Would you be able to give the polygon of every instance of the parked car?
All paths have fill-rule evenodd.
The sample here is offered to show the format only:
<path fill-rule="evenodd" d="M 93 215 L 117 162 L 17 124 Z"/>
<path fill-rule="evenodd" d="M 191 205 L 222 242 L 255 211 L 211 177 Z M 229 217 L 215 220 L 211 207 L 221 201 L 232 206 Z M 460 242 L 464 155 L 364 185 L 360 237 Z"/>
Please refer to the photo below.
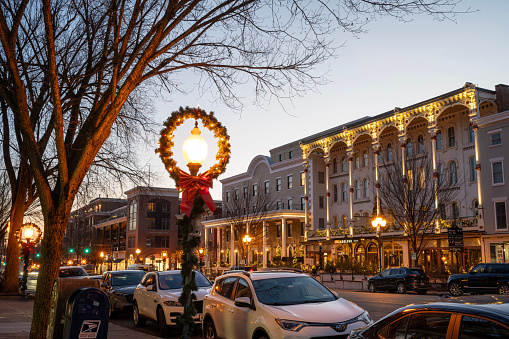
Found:
<path fill-rule="evenodd" d="M 387 339 L 402 338 L 457 339 L 470 339 L 483 338 L 494 339 L 509 338 L 509 303 L 485 304 L 472 305 L 469 299 L 468 304 L 463 302 L 457 303 L 444 303 L 440 302 L 405 306 L 393 312 L 366 328 L 352 331 L 348 339 L 378 339 L 383 338 Z"/>
<path fill-rule="evenodd" d="M 313 278 L 306 274 L 298 272 L 272 270 L 268 271 L 245 272 L 241 271 L 231 271 L 217 278 L 210 294 L 205 297 L 203 308 L 203 337 L 209 339 L 221 338 L 228 339 L 251 338 L 275 339 L 290 338 L 294 339 L 305 338 L 344 338 L 352 330 L 373 323 L 368 312 L 340 297 Z"/>
<path fill-rule="evenodd" d="M 89 277 L 88 273 L 86 271 L 83 267 L 79 266 L 64 266 L 59 268 L 59 278 L 83 278 L 88 279 Z"/>
<path fill-rule="evenodd" d="M 178 299 L 182 292 L 182 278 L 180 269 L 171 271 L 155 272 L 146 273 L 134 292 L 133 309 L 134 325 L 140 327 L 145 325 L 146 320 L 150 320 L 156 322 L 159 327 L 159 333 L 161 337 L 168 337 L 170 328 L 177 326 L 176 317 L 184 312 L 184 307 L 179 303 Z M 212 285 L 208 279 L 199 271 L 195 271 L 195 279 L 198 290 L 193 292 L 196 296 L 194 304 L 198 312 L 194 318 L 196 323 L 201 324 L 203 317 L 203 301 L 206 294 L 210 292 Z"/>
<path fill-rule="evenodd" d="M 132 310 L 133 295 L 136 288 L 145 274 L 145 272 L 140 270 L 120 270 L 118 271 L 109 271 L 104 273 L 101 279 L 101 287 L 108 295 L 110 302 L 110 316 L 111 318 L 115 316 L 118 311 L 128 311 Z"/>
<path fill-rule="evenodd" d="M 461 296 L 464 292 L 475 293 L 492 293 L 509 294 L 509 264 L 499 263 L 482 263 L 477 265 L 466 274 L 457 274 L 451 275 L 448 279 L 448 288 L 452 296 Z"/>
<path fill-rule="evenodd" d="M 148 264 L 131 264 L 133 265 L 129 265 L 127 269 L 130 270 L 142 270 L 146 272 L 153 271 L 154 271 L 153 266 Z"/>
<path fill-rule="evenodd" d="M 229 269 L 233 271 L 238 270 L 246 271 L 249 272 L 258 270 L 255 268 L 257 267 L 252 266 L 233 266 Z"/>
<path fill-rule="evenodd" d="M 420 294 L 426 294 L 430 287 L 429 278 L 422 269 L 418 268 L 398 267 L 400 268 L 390 268 L 385 270 L 379 274 L 373 276 L 368 279 L 368 290 L 373 293 L 377 292 L 379 290 L 397 291 L 399 293 L 405 293 L 408 291 L 414 291 Z"/>

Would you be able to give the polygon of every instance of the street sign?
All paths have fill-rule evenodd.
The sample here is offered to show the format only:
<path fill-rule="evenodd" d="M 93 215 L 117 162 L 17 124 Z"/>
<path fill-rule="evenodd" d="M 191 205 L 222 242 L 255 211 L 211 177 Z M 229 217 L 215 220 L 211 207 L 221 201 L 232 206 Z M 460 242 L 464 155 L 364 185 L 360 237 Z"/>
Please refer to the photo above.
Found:
<path fill-rule="evenodd" d="M 448 236 L 449 246 L 450 250 L 455 251 L 462 251 L 464 247 L 463 236 L 463 232 L 462 228 L 456 227 L 451 227 L 453 228 L 448 228 Z"/>

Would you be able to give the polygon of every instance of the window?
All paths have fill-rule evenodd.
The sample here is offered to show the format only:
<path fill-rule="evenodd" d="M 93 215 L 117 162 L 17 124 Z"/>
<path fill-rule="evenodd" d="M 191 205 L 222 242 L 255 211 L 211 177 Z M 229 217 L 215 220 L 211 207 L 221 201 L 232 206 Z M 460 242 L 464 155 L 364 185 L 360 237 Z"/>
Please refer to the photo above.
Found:
<path fill-rule="evenodd" d="M 494 185 L 497 184 L 502 184 L 504 183 L 503 170 L 503 166 L 501 161 L 496 161 L 498 162 L 493 162 L 491 163 L 492 167 L 492 180 Z"/>
<path fill-rule="evenodd" d="M 333 185 L 333 202 L 338 202 L 338 189 L 337 185 Z"/>
<path fill-rule="evenodd" d="M 338 167 L 337 158 L 334 158 L 333 161 L 333 173 L 337 173 L 338 169 Z"/>
<path fill-rule="evenodd" d="M 300 202 L 300 208 L 301 210 L 305 210 L 305 197 L 301 197 Z"/>
<path fill-rule="evenodd" d="M 478 216 L 478 208 L 479 204 L 478 200 L 474 200 L 472 203 L 472 208 L 474 216 Z"/>
<path fill-rule="evenodd" d="M 229 299 L 232 299 L 232 295 L 235 284 L 237 277 L 227 277 L 215 285 L 215 289 L 218 294 Z"/>
<path fill-rule="evenodd" d="M 324 207 L 324 198 L 323 196 L 319 196 L 319 208 L 323 209 Z"/>
<path fill-rule="evenodd" d="M 255 184 L 257 183 L 253 184 L 252 189 L 252 195 L 253 197 L 257 196 L 257 190 L 258 192 L 257 188 L 257 184 Z"/>
<path fill-rule="evenodd" d="M 439 186 L 445 185 L 444 184 L 444 167 L 442 163 L 439 163 L 437 167 L 438 177 L 438 182 Z"/>
<path fill-rule="evenodd" d="M 436 133 L 436 150 L 442 150 L 442 134 L 440 130 L 437 130 Z"/>
<path fill-rule="evenodd" d="M 338 229 L 336 228 L 339 228 L 339 223 L 338 218 L 335 214 L 333 218 L 334 228 Z"/>
<path fill-rule="evenodd" d="M 281 236 L 281 224 L 277 224 L 276 227 L 277 237 L 280 238 Z"/>
<path fill-rule="evenodd" d="M 306 173 L 302 172 L 300 174 L 300 186 L 304 186 L 305 184 L 305 174 Z"/>
<path fill-rule="evenodd" d="M 293 185 L 293 175 L 288 175 L 287 180 L 287 189 L 292 189 Z"/>
<path fill-rule="evenodd" d="M 426 312 L 424 313 L 418 313 L 411 316 L 407 329 L 406 334 L 406 338 L 420 338 L 445 339 L 446 337 L 450 321 L 451 315 L 450 313 L 436 313 Z"/>
<path fill-rule="evenodd" d="M 239 190 L 237 187 L 234 192 L 234 196 L 235 200 L 238 200 L 239 198 Z"/>
<path fill-rule="evenodd" d="M 168 203 L 162 203 L 162 212 L 165 213 L 169 213 L 170 211 L 170 204 Z"/>
<path fill-rule="evenodd" d="M 346 172 L 348 171 L 347 166 L 347 160 L 346 156 L 343 156 L 341 161 L 342 167 L 342 172 Z"/>
<path fill-rule="evenodd" d="M 281 190 L 281 178 L 276 178 L 276 191 L 280 192 Z"/>
<path fill-rule="evenodd" d="M 168 218 L 162 218 L 162 229 L 165 230 L 170 230 L 170 219 Z"/>
<path fill-rule="evenodd" d="M 502 229 L 507 229 L 506 207 L 506 202 L 504 201 L 498 201 L 500 202 L 495 202 L 495 210 L 496 224 L 496 228 L 497 230 Z"/>
<path fill-rule="evenodd" d="M 292 231 L 293 225 L 290 221 L 289 224 L 288 222 L 286 226 L 287 230 L 287 237 L 292 237 Z"/>
<path fill-rule="evenodd" d="M 155 228 L 155 218 L 147 218 L 147 229 L 152 230 L 156 229 Z"/>
<path fill-rule="evenodd" d="M 147 207 L 147 211 L 151 212 L 155 212 L 156 210 L 156 204 L 154 203 L 148 203 Z"/>
<path fill-rule="evenodd" d="M 475 157 L 471 157 L 469 158 L 470 170 L 470 181 L 473 182 L 477 180 L 476 162 Z"/>
<path fill-rule="evenodd" d="M 490 146 L 502 145 L 501 144 L 501 135 L 499 131 L 498 133 L 494 133 L 490 134 Z"/>
<path fill-rule="evenodd" d="M 392 145 L 391 143 L 388 143 L 387 148 L 387 161 L 391 161 L 393 160 L 393 156 Z"/>
<path fill-rule="evenodd" d="M 455 131 L 454 127 L 449 127 L 447 133 L 448 131 L 448 147 L 454 147 L 455 145 Z"/>
<path fill-rule="evenodd" d="M 248 188 L 246 185 L 243 189 L 243 195 L 244 199 L 247 198 L 248 192 Z"/>
<path fill-rule="evenodd" d="M 128 248 L 135 248 L 136 244 L 135 246 L 135 241 L 136 237 L 132 236 L 130 237 L 128 237 Z"/>
<path fill-rule="evenodd" d="M 279 161 L 280 163 L 283 159 L 283 155 L 281 153 L 279 156 Z"/>
<path fill-rule="evenodd" d="M 413 176 L 413 172 L 410 168 L 407 172 L 407 178 L 409 190 L 413 190 L 413 183 L 414 185 Z"/>
<path fill-rule="evenodd" d="M 449 165 L 449 177 L 451 185 L 456 185 L 457 183 L 457 166 L 455 161 L 452 161 Z"/>
<path fill-rule="evenodd" d="M 347 190 L 346 183 L 342 183 L 341 186 L 341 200 L 342 202 L 346 202 L 347 200 Z"/>
<path fill-rule="evenodd" d="M 321 184 L 325 183 L 325 174 L 324 172 L 320 172 L 319 170 L 318 175 L 318 183 L 322 183 Z"/>
<path fill-rule="evenodd" d="M 441 219 L 444 220 L 448 217 L 446 217 L 445 205 L 443 204 L 439 204 L 438 208 L 440 216 Z"/>
<path fill-rule="evenodd" d="M 458 203 L 454 202 L 451 205 L 452 218 L 455 219 L 459 218 L 459 210 Z"/>
<path fill-rule="evenodd" d="M 292 198 L 289 198 L 287 201 L 287 208 L 290 210 L 292 210 L 293 206 L 293 202 Z"/>
<path fill-rule="evenodd" d="M 470 123 L 469 126 L 469 140 L 468 140 L 470 143 L 475 141 L 475 136 L 474 129 L 472 123 Z"/>
<path fill-rule="evenodd" d="M 343 228 L 347 228 L 348 224 L 347 226 L 347 217 L 348 216 L 344 215 L 342 217 L 342 224 Z"/>
<path fill-rule="evenodd" d="M 356 199 L 360 199 L 361 197 L 361 193 L 360 184 L 359 180 L 356 180 L 354 184 L 355 188 L 355 197 Z"/>
<path fill-rule="evenodd" d="M 146 236 L 146 247 L 152 247 L 152 236 Z"/>
<path fill-rule="evenodd" d="M 409 137 L 406 141 L 406 149 L 407 157 L 411 157 L 413 154 L 413 150 L 412 141 Z"/>
<path fill-rule="evenodd" d="M 136 200 L 132 200 L 134 201 L 131 201 L 129 209 L 129 230 L 136 230 L 137 218 L 137 204 Z"/>
<path fill-rule="evenodd" d="M 368 167 L 368 151 L 366 150 L 364 151 L 363 152 L 363 167 Z"/>
<path fill-rule="evenodd" d="M 369 183 L 368 179 L 364 179 L 363 184 L 364 194 L 364 198 L 369 198 Z"/>
<path fill-rule="evenodd" d="M 418 143 L 418 154 L 420 154 L 424 153 L 424 139 L 423 135 L 419 135 L 417 139 Z"/>
<path fill-rule="evenodd" d="M 226 194 L 226 199 L 225 197 L 226 202 L 230 202 L 230 191 L 227 191 Z"/>
<path fill-rule="evenodd" d="M 265 181 L 264 184 L 264 192 L 265 194 L 269 194 L 270 190 L 270 183 L 269 181 Z"/>
<path fill-rule="evenodd" d="M 325 226 L 325 222 L 324 218 L 319 218 L 319 228 L 324 228 Z"/>
<path fill-rule="evenodd" d="M 424 187 L 425 189 L 426 181 L 426 174 L 424 168 L 420 167 L 418 170 L 419 176 L 419 188 L 423 189 Z"/>
<path fill-rule="evenodd" d="M 355 152 L 354 157 L 355 165 L 355 169 L 359 169 L 360 167 L 360 162 L 359 153 L 357 152 Z"/>
<path fill-rule="evenodd" d="M 477 318 L 477 317 L 463 315 L 461 319 L 461 323 L 460 327 L 459 338 L 465 339 L 482 338 L 509 338 L 509 330 L 505 327 L 499 324 L 486 319 Z"/>
<path fill-rule="evenodd" d="M 283 208 L 283 204 L 281 200 L 279 200 L 276 202 L 276 206 L 277 210 L 282 210 Z"/>
<path fill-rule="evenodd" d="M 289 159 L 291 159 L 293 158 L 293 151 L 289 151 L 289 155 L 288 153 Z"/>

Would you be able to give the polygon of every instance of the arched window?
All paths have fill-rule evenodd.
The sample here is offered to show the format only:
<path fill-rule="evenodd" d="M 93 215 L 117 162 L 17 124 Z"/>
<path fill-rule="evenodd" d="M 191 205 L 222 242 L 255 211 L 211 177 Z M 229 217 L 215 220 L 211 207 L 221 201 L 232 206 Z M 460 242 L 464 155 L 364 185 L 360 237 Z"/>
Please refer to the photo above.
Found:
<path fill-rule="evenodd" d="M 136 230 L 137 220 L 137 204 L 136 200 L 132 200 L 129 206 L 129 230 Z"/>
<path fill-rule="evenodd" d="M 437 150 L 441 150 L 442 148 L 442 134 L 440 130 L 437 130 L 436 133 L 436 148 Z"/>
<path fill-rule="evenodd" d="M 341 200 L 342 202 L 346 202 L 347 200 L 347 190 L 346 183 L 342 183 L 341 186 L 341 195 L 342 193 Z"/>
<path fill-rule="evenodd" d="M 426 174 L 424 168 L 420 167 L 418 170 L 419 176 L 419 186 L 421 189 L 425 188 L 426 182 Z"/>
<path fill-rule="evenodd" d="M 347 217 L 346 215 L 342 215 L 341 220 L 342 218 L 342 226 L 343 228 L 347 228 L 348 224 L 347 226 Z"/>
<path fill-rule="evenodd" d="M 360 184 L 359 180 L 356 180 L 354 186 L 355 184 L 355 197 L 356 199 L 360 199 L 361 197 L 361 193 Z"/>
<path fill-rule="evenodd" d="M 393 155 L 392 144 L 390 143 L 388 143 L 387 148 L 387 161 L 392 161 L 393 159 Z"/>
<path fill-rule="evenodd" d="M 452 161 L 449 165 L 449 172 L 451 186 L 457 184 L 457 166 L 455 161 Z"/>
<path fill-rule="evenodd" d="M 439 204 L 438 208 L 440 216 L 441 219 L 444 220 L 446 219 L 446 213 L 445 206 L 442 202 L 441 204 Z"/>
<path fill-rule="evenodd" d="M 455 131 L 454 127 L 449 127 L 447 133 L 448 131 L 448 147 L 454 147 L 455 145 Z"/>
<path fill-rule="evenodd" d="M 473 126 L 470 122 L 469 127 L 469 142 L 474 142 L 475 140 L 475 135 L 474 131 Z"/>
<path fill-rule="evenodd" d="M 370 214 L 368 212 L 364 212 L 363 215 L 363 224 L 368 227 L 371 226 L 372 226 L 370 221 L 371 217 L 370 219 Z"/>
<path fill-rule="evenodd" d="M 408 138 L 406 141 L 406 147 L 407 157 L 411 157 L 413 155 L 413 151 L 412 142 L 411 138 Z"/>
<path fill-rule="evenodd" d="M 338 189 L 337 185 L 333 185 L 333 202 L 338 202 Z"/>
<path fill-rule="evenodd" d="M 441 187 L 444 183 L 444 167 L 442 163 L 439 163 L 437 167 L 438 177 L 438 182 Z"/>
<path fill-rule="evenodd" d="M 453 202 L 451 205 L 452 218 L 455 219 L 459 218 L 459 209 L 458 204 L 457 202 Z"/>
<path fill-rule="evenodd" d="M 342 165 L 342 172 L 346 172 L 348 171 L 347 166 L 347 160 L 346 156 L 343 156 L 341 161 Z"/>
<path fill-rule="evenodd" d="M 333 173 L 337 173 L 338 169 L 337 158 L 334 158 L 333 161 Z"/>
<path fill-rule="evenodd" d="M 472 208 L 474 216 L 478 216 L 478 208 L 479 204 L 478 200 L 474 200 L 472 203 Z"/>
<path fill-rule="evenodd" d="M 369 183 L 368 179 L 364 179 L 363 183 L 364 195 L 365 198 L 369 198 Z"/>
<path fill-rule="evenodd" d="M 476 162 L 475 157 L 471 157 L 470 159 L 469 157 L 470 173 L 470 181 L 473 182 L 477 180 Z"/>
<path fill-rule="evenodd" d="M 355 165 L 355 169 L 359 169 L 360 167 L 360 162 L 359 153 L 357 152 L 355 152 L 354 157 Z"/>
<path fill-rule="evenodd" d="M 334 228 L 337 228 L 335 229 L 339 228 L 339 223 L 337 215 L 334 215 L 333 220 L 334 224 Z"/>
<path fill-rule="evenodd" d="M 424 153 L 424 139 L 423 135 L 419 135 L 417 141 L 418 139 L 418 154 L 420 154 Z"/>
<path fill-rule="evenodd" d="M 368 152 L 369 151 L 365 150 L 363 152 L 363 167 L 367 167 L 368 165 Z"/>

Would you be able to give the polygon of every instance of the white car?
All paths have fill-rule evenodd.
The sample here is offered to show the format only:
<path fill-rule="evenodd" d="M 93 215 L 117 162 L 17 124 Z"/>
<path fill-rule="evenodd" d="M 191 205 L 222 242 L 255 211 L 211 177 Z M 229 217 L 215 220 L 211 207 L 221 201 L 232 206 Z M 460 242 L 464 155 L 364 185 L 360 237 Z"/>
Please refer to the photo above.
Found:
<path fill-rule="evenodd" d="M 156 321 L 159 327 L 160 337 L 167 337 L 169 334 L 169 327 L 177 327 L 176 317 L 184 312 L 184 307 L 177 301 L 182 292 L 182 278 L 180 269 L 171 271 L 155 272 L 150 272 L 145 275 L 134 291 L 133 304 L 133 311 L 134 325 L 140 327 L 145 325 L 146 320 Z M 203 301 L 206 294 L 209 293 L 212 285 L 208 279 L 200 272 L 195 271 L 196 283 L 199 291 L 193 291 L 197 299 L 193 301 L 198 312 L 194 318 L 196 323 L 201 324 L 203 317 Z"/>
<path fill-rule="evenodd" d="M 346 338 L 351 331 L 368 325 L 373 322 L 368 313 L 361 308 L 340 297 L 313 278 L 306 274 L 297 272 L 279 270 L 277 271 L 237 272 L 229 272 L 216 279 L 210 294 L 205 297 L 203 308 L 204 312 L 203 327 L 204 338 L 211 339 L 219 338 L 230 339 L 288 339 L 311 338 Z"/>

